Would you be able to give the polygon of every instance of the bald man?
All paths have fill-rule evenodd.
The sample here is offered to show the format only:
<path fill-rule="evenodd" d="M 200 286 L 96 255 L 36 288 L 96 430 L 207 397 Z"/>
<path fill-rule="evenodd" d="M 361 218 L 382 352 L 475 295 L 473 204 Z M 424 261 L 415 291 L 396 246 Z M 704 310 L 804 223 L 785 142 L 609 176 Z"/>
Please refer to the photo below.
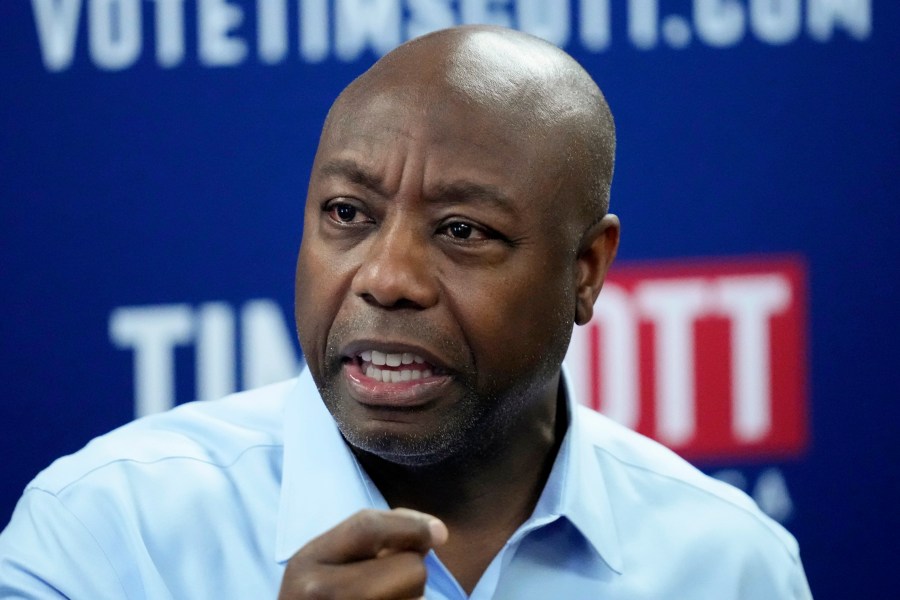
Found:
<path fill-rule="evenodd" d="M 617 247 L 620 223 L 608 210 L 615 140 L 612 118 L 602 94 L 584 70 L 564 52 L 531 36 L 499 28 L 467 27 L 436 32 L 399 47 L 346 88 L 328 114 L 311 173 L 296 280 L 296 321 L 308 369 L 293 381 L 143 419 L 94 441 L 78 454 L 59 460 L 30 484 L 0 542 L 0 596 L 89 598 L 217 598 L 539 599 L 732 598 L 765 600 L 810 597 L 794 539 L 738 491 L 706 477 L 662 447 L 580 406 L 560 370 L 574 324 L 587 323 Z"/>

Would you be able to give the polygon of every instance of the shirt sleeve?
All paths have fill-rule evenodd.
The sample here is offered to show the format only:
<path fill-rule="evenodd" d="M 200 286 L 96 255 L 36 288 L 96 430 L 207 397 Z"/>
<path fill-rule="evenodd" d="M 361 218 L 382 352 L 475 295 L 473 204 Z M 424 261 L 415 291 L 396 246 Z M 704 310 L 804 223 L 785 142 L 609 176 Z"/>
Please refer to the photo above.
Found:
<path fill-rule="evenodd" d="M 804 569 L 798 558 L 792 579 L 793 597 L 797 600 L 812 600 L 812 595 L 805 573 Z"/>
<path fill-rule="evenodd" d="M 736 596 L 744 600 L 812 600 L 812 596 L 795 542 L 790 537 L 792 547 L 778 547 L 782 545 L 760 544 L 747 553 L 745 565 L 739 576 L 739 592 Z M 791 535 L 784 531 L 784 536 Z"/>
<path fill-rule="evenodd" d="M 53 494 L 38 488 L 29 488 L 18 503 L 8 527 L 0 534 L 0 598 L 23 599 L 49 599 L 70 598 L 74 600 L 93 598 L 125 598 L 129 596 L 116 574 L 107 554 L 84 524 Z"/>

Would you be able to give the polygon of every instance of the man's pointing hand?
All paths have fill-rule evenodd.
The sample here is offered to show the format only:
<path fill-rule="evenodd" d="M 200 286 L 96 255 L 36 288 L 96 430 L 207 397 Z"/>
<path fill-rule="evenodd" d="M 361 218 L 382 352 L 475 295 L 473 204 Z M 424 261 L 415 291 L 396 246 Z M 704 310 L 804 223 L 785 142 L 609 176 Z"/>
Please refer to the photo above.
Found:
<path fill-rule="evenodd" d="M 278 600 L 350 599 L 406 600 L 423 597 L 427 576 L 424 559 L 429 550 L 442 544 L 448 539 L 447 527 L 434 516 L 403 508 L 389 511 L 366 510 L 360 511 L 304 546 L 289 560 L 282 582 Z"/>

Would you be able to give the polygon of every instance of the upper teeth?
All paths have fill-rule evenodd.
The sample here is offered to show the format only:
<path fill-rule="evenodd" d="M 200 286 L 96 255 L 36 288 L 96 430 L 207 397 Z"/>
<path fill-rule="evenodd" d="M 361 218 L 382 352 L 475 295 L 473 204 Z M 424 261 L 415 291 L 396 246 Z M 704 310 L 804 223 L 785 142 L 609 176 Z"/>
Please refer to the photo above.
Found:
<path fill-rule="evenodd" d="M 370 362 L 375 365 L 399 366 L 402 364 L 406 365 L 414 363 L 426 363 L 425 359 L 418 355 L 411 353 L 385 353 L 375 350 L 370 351 L 363 351 L 360 355 L 363 361 Z"/>

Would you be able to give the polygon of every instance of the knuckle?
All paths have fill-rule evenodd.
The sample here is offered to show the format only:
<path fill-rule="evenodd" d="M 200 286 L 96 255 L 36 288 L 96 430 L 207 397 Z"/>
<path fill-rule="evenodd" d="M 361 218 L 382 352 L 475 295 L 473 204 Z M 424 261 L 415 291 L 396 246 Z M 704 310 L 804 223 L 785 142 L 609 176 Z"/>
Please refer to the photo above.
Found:
<path fill-rule="evenodd" d="M 375 526 L 380 521 L 380 515 L 377 510 L 367 508 L 357 512 L 355 520 L 358 526 L 367 528 Z"/>
<path fill-rule="evenodd" d="M 381 518 L 377 511 L 370 509 L 365 509 L 358 512 L 351 521 L 353 531 L 359 534 L 377 532 L 381 525 Z"/>
<path fill-rule="evenodd" d="M 299 552 L 289 562 L 282 581 L 282 589 L 278 599 L 315 600 L 333 600 L 338 598 L 334 579 L 329 573 L 328 568 L 305 561 L 298 556 Z"/>
<path fill-rule="evenodd" d="M 359 549 L 363 549 L 368 553 L 373 554 L 378 551 L 380 532 L 383 527 L 382 517 L 378 512 L 372 509 L 364 509 L 355 514 L 348 523 L 350 535 L 354 538 Z"/>
<path fill-rule="evenodd" d="M 300 582 L 298 591 L 299 597 L 305 600 L 332 600 L 336 598 L 334 590 L 328 585 L 319 579 L 315 578 L 308 578 Z"/>

